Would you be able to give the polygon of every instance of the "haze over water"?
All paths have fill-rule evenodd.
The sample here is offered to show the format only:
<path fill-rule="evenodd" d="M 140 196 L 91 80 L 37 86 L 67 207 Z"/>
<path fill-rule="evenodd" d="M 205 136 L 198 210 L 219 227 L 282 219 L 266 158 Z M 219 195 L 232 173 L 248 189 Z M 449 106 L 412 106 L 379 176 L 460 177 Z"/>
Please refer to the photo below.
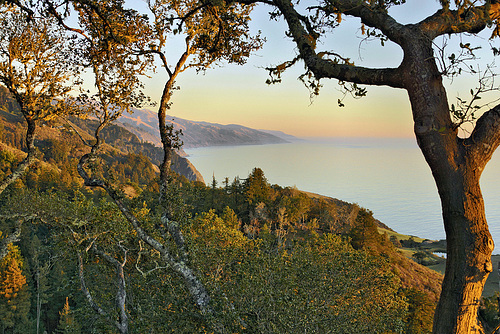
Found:
<path fill-rule="evenodd" d="M 232 181 L 235 177 L 246 178 L 254 167 L 262 168 L 269 183 L 284 186 L 295 186 L 299 189 L 324 195 L 355 203 L 372 211 L 375 217 L 398 232 L 435 240 L 445 238 L 439 199 L 432 175 L 414 139 L 347 138 L 343 139 L 334 138 L 321 140 L 309 140 L 286 144 L 216 147 L 186 149 L 190 160 L 201 173 L 207 183 L 211 182 L 213 174 L 220 185 L 226 176 Z M 482 190 L 485 202 L 487 219 L 496 245 L 494 253 L 500 253 L 500 163 L 500 154 L 496 153 L 488 164 L 481 178 Z"/>

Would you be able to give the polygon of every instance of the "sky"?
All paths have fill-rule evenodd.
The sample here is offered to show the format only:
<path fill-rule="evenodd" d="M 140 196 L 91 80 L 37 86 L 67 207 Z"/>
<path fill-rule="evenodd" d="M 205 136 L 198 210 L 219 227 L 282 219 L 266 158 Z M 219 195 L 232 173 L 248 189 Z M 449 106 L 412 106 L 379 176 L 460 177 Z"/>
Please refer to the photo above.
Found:
<path fill-rule="evenodd" d="M 264 68 L 293 58 L 296 53 L 293 43 L 284 33 L 286 29 L 284 22 L 269 21 L 268 7 L 258 6 L 252 14 L 251 31 L 261 30 L 267 41 L 262 49 L 254 53 L 244 66 L 223 64 L 207 70 L 205 74 L 197 74 L 193 71 L 181 73 L 177 82 L 181 89 L 173 94 L 171 115 L 185 119 L 226 124 L 239 124 L 257 129 L 278 130 L 300 137 L 413 137 L 413 125 L 409 101 L 405 91 L 386 87 L 368 87 L 368 95 L 360 99 L 346 97 L 344 101 L 345 107 L 339 107 L 337 101 L 342 95 L 335 80 L 322 80 L 324 85 L 319 96 L 311 100 L 307 88 L 296 78 L 304 72 L 303 64 L 298 64 L 284 74 L 282 83 L 270 86 L 265 84 L 268 74 Z M 318 49 L 336 49 L 359 65 L 379 67 L 398 67 L 402 58 L 402 52 L 397 45 L 389 43 L 382 47 L 379 41 L 366 42 L 361 39 L 359 20 L 346 20 L 330 37 L 319 44 Z M 416 22 L 436 11 L 439 2 L 434 0 L 408 0 L 405 5 L 395 7 L 390 13 L 402 23 Z M 446 81 L 448 88 L 448 97 L 464 96 L 477 82 L 476 78 L 466 77 L 452 82 Z M 147 94 L 158 102 L 166 76 L 159 71 L 145 81 Z M 487 45 L 487 37 L 481 41 Z M 452 44 L 457 45 L 461 41 L 456 40 Z M 489 61 L 481 59 L 481 63 Z"/>

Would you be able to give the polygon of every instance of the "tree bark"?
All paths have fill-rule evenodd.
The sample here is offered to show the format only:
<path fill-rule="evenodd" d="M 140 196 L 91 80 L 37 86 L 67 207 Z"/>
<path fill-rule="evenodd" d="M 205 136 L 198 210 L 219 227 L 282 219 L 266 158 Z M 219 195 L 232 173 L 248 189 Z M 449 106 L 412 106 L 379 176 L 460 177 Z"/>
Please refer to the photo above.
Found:
<path fill-rule="evenodd" d="M 491 257 L 493 243 L 485 217 L 483 200 L 479 184 L 481 172 L 487 160 L 484 156 L 473 152 L 474 147 L 465 145 L 465 141 L 457 137 L 457 129 L 451 120 L 446 94 L 440 74 L 435 63 L 430 41 L 415 34 L 416 38 L 409 38 L 403 46 L 406 55 L 402 65 L 405 70 L 405 81 L 412 107 L 414 122 L 414 129 L 418 144 L 433 174 L 441 200 L 442 212 L 447 242 L 447 261 L 441 296 L 435 313 L 433 330 L 434 334 L 465 333 L 483 333 L 482 328 L 477 319 L 479 300 L 488 274 L 492 271 Z"/>

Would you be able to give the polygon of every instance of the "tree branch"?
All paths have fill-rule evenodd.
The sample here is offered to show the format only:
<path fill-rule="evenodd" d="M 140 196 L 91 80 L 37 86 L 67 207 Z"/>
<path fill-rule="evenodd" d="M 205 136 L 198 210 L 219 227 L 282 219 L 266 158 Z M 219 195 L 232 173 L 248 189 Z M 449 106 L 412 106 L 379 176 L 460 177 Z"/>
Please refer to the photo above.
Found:
<path fill-rule="evenodd" d="M 98 314 L 107 318 L 110 319 L 107 313 L 100 306 L 96 304 L 93 298 L 86 285 L 84 276 L 84 272 L 83 261 L 80 253 L 77 250 L 77 254 L 79 265 L 79 275 L 81 286 L 82 291 L 90 305 Z"/>
<path fill-rule="evenodd" d="M 327 1 L 331 6 L 321 8 L 324 11 L 331 11 L 332 7 L 336 9 L 336 11 L 343 14 L 360 18 L 365 25 L 375 28 L 379 30 L 392 41 L 400 45 L 405 37 L 406 26 L 399 23 L 387 13 L 387 11 L 382 8 L 378 8 L 378 5 L 374 6 L 370 5 L 363 1 L 353 0 L 331 0 Z"/>
<path fill-rule="evenodd" d="M 118 289 L 116 295 L 116 306 L 119 312 L 119 320 L 114 322 L 118 330 L 123 334 L 128 333 L 128 318 L 126 310 L 126 285 L 124 271 L 124 267 L 127 261 L 127 250 L 122 248 L 124 252 L 124 258 L 123 262 L 119 262 L 119 261 L 103 251 L 97 248 L 96 244 L 94 243 L 91 249 L 94 252 L 104 259 L 109 263 L 115 267 L 116 273 L 116 277 L 118 284 Z"/>
<path fill-rule="evenodd" d="M 173 74 L 168 65 L 166 57 L 164 53 L 159 50 L 156 50 L 153 49 L 149 50 L 142 50 L 136 51 L 134 52 L 138 55 L 148 55 L 150 54 L 157 55 L 159 56 L 163 66 L 165 69 L 169 77 L 171 77 L 174 75 Z"/>
<path fill-rule="evenodd" d="M 285 0 L 274 0 L 274 2 L 284 16 L 290 29 L 290 32 L 298 47 L 300 56 L 305 62 L 307 66 L 314 74 L 317 79 L 326 78 L 334 78 L 343 81 L 360 84 L 375 85 L 385 85 L 397 88 L 403 88 L 401 77 L 402 74 L 400 68 L 393 69 L 389 68 L 383 69 L 373 69 L 344 64 L 340 64 L 328 59 L 324 59 L 317 54 L 315 50 L 315 38 L 309 34 L 302 24 L 300 16 L 289 1 Z M 348 12 L 360 15 L 361 9 L 351 8 Z M 403 27 L 396 25 L 393 21 L 394 27 Z M 388 21 L 390 17 L 386 15 Z"/>
<path fill-rule="evenodd" d="M 143 230 L 140 223 L 136 217 L 131 213 L 123 202 L 119 194 L 113 187 L 103 180 L 89 177 L 84 168 L 84 164 L 91 159 L 91 154 L 86 154 L 80 161 L 78 165 L 78 171 L 84 180 L 86 186 L 99 187 L 105 190 L 112 199 L 127 220 L 133 227 L 136 232 L 138 237 L 147 244 L 160 253 L 162 259 L 177 273 L 183 277 L 186 286 L 192 297 L 197 305 L 204 314 L 210 314 L 213 312 L 210 306 L 210 298 L 205 288 L 196 276 L 191 268 L 187 264 L 184 258 L 187 254 L 184 247 L 184 243 L 177 244 L 179 239 L 176 233 L 180 233 L 178 225 L 168 225 L 173 223 L 171 221 L 167 226 L 171 232 L 178 247 L 180 245 L 179 251 L 181 255 L 180 261 L 176 259 L 163 244 Z"/>
<path fill-rule="evenodd" d="M 27 20 L 29 23 L 32 19 L 33 20 L 34 15 L 34 11 L 29 8 L 21 3 L 21 1 L 17 0 L 6 0 L 6 2 L 17 6 L 23 11 L 27 14 Z"/>
<path fill-rule="evenodd" d="M 84 139 L 82 135 L 74 125 L 74 124 L 65 118 L 63 117 L 58 117 L 61 119 L 75 132 L 85 146 L 86 146 L 92 147 L 92 143 L 91 145 L 87 140 Z"/>
<path fill-rule="evenodd" d="M 428 35 L 431 40 L 441 35 L 448 34 L 467 33 L 477 33 L 481 31 L 493 20 L 498 18 L 500 14 L 500 2 L 487 5 L 479 6 L 471 6 L 465 9 L 453 10 L 443 9 L 428 17 L 418 24 L 419 28 Z"/>
<path fill-rule="evenodd" d="M 91 40 L 86 34 L 83 30 L 76 28 L 69 27 L 64 21 L 64 18 L 59 14 L 51 1 L 47 1 L 46 3 L 48 8 L 48 12 L 53 15 L 56 19 L 59 25 L 60 25 L 65 29 L 69 31 L 71 31 L 81 35 L 89 41 L 91 41 Z"/>
<path fill-rule="evenodd" d="M 500 144 L 500 104 L 484 113 L 477 121 L 476 125 L 469 138 L 467 138 L 464 142 L 465 147 L 471 152 L 471 156 L 479 168 L 482 169 L 491 158 L 494 152 Z"/>
<path fill-rule="evenodd" d="M 26 142 L 27 148 L 27 155 L 25 159 L 19 164 L 13 172 L 0 182 L 0 194 L 11 184 L 18 179 L 35 160 L 35 150 L 34 143 L 36 128 L 36 124 L 32 117 L 27 116 L 26 112 L 22 112 L 27 122 Z"/>

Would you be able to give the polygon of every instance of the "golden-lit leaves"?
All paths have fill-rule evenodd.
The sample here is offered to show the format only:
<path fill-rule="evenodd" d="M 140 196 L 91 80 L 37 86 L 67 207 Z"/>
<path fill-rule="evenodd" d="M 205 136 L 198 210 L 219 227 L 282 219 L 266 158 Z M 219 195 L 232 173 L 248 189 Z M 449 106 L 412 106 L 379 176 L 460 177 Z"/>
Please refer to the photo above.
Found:
<path fill-rule="evenodd" d="M 26 278 L 22 272 L 23 261 L 20 254 L 19 248 L 10 244 L 9 247 L 9 252 L 7 256 L 0 262 L 0 296 L 8 300 L 12 299 L 17 297 L 18 292 L 26 285 Z"/>
<path fill-rule="evenodd" d="M 397 296 L 399 284 L 398 280 L 390 273 L 386 271 L 385 266 L 363 252 L 353 250 L 348 243 L 335 236 L 330 235 L 323 238 L 317 238 L 307 243 L 297 243 L 286 249 L 278 249 L 272 240 L 246 241 L 253 244 L 242 253 L 233 253 L 230 247 L 220 248 L 215 240 L 201 243 L 207 248 L 216 247 L 219 253 L 229 253 L 233 255 L 226 263 L 219 263 L 214 267 L 202 265 L 203 271 L 207 273 L 207 284 L 215 286 L 230 303 L 231 307 L 250 328 L 258 328 L 258 332 L 300 332 L 307 329 L 319 332 L 351 333 L 358 332 L 399 332 L 402 327 L 406 304 L 403 298 Z M 197 261 L 213 263 L 210 254 L 206 259 L 202 253 L 197 253 Z M 218 259 L 225 258 L 219 254 Z"/>
<path fill-rule="evenodd" d="M 104 123 L 112 121 L 119 117 L 124 111 L 129 111 L 131 107 L 140 107 L 148 100 L 141 91 L 142 86 L 139 77 L 147 72 L 151 65 L 150 59 L 144 59 L 132 51 L 149 46 L 151 32 L 147 23 L 146 17 L 132 10 L 124 9 L 122 1 L 98 1 L 91 7 L 84 4 L 76 4 L 75 7 L 79 14 L 80 23 L 87 34 L 79 46 L 82 51 L 81 57 L 93 71 L 96 92 L 85 92 L 80 98 L 82 103 L 88 106 L 91 111 Z"/>
<path fill-rule="evenodd" d="M 16 299 L 20 290 L 24 288 L 26 284 L 26 277 L 22 274 L 23 261 L 18 247 L 14 246 L 11 244 L 8 246 L 9 250 L 9 254 L 0 261 L 0 298 L 5 299 L 9 304 L 11 300 Z M 16 303 L 12 303 L 11 306 L 14 312 L 16 308 Z"/>
<path fill-rule="evenodd" d="M 26 278 L 23 273 L 24 262 L 18 247 L 11 244 L 9 246 L 9 253 L 0 262 L 0 321 L 2 324 L 3 328 L 14 326 L 16 319 L 26 317 L 30 304 Z"/>
<path fill-rule="evenodd" d="M 12 8 L 8 9 L 3 8 L 0 12 L 0 81 L 13 95 L 25 117 L 31 117 L 35 119 L 52 119 L 55 115 L 65 113 L 69 109 L 66 101 L 62 102 L 70 91 L 79 83 L 78 76 L 80 69 L 75 62 L 75 58 L 69 50 L 73 42 L 72 38 L 66 34 L 51 19 L 38 19 L 27 22 L 25 15 Z"/>
<path fill-rule="evenodd" d="M 172 32 L 176 34 L 184 34 L 188 46 L 187 53 L 193 57 L 185 68 L 194 67 L 198 70 L 203 70 L 215 62 L 226 61 L 232 63 L 243 64 L 252 52 L 260 48 L 263 42 L 260 35 L 250 36 L 248 31 L 249 15 L 254 6 L 242 5 L 236 3 L 216 2 L 208 2 L 200 6 L 200 2 L 196 0 L 182 1 L 152 1 L 151 8 L 156 19 L 154 24 L 158 41 L 155 47 L 162 49 L 167 41 L 165 35 Z"/>
<path fill-rule="evenodd" d="M 495 4 L 490 4 L 489 9 L 489 15 L 491 20 L 494 27 L 492 34 L 490 38 L 500 37 L 500 9 L 500 3 L 493 3 Z"/>

